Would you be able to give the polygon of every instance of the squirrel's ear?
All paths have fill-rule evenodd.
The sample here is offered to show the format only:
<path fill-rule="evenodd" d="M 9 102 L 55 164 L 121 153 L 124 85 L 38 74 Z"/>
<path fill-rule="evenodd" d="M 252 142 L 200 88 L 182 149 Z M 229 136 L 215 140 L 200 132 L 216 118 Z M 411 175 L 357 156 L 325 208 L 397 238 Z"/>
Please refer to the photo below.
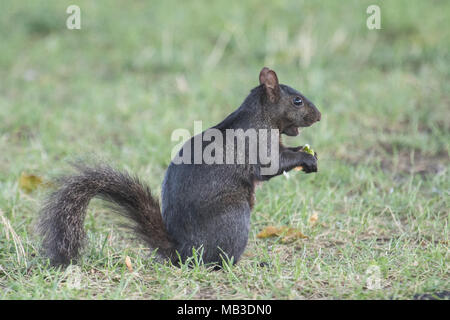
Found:
<path fill-rule="evenodd" d="M 266 67 L 264 67 L 261 71 L 259 77 L 260 84 L 264 84 L 266 93 L 269 100 L 273 103 L 277 102 L 279 100 L 280 96 L 280 89 L 278 79 L 276 73 L 272 70 Z"/>

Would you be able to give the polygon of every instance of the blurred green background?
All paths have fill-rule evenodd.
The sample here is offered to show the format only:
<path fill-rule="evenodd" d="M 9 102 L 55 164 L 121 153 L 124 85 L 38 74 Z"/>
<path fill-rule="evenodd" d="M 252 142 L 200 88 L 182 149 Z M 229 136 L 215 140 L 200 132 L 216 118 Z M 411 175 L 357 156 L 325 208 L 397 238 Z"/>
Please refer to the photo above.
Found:
<path fill-rule="evenodd" d="M 39 297 L 156 298 L 381 298 L 394 297 L 411 298 L 416 293 L 448 290 L 448 242 L 450 107 L 450 1 L 445 1 L 201 1 L 8 1 L 2 1 L 0 16 L 0 209 L 24 245 L 26 266 L 21 265 L 16 242 L 12 241 L 7 228 L 0 232 L 0 286 L 7 288 L 0 295 L 7 298 Z M 173 129 L 186 128 L 193 132 L 193 120 L 203 120 L 204 129 L 217 123 L 239 106 L 250 90 L 258 84 L 258 73 L 264 65 L 276 70 L 281 83 L 295 87 L 316 104 L 322 113 L 322 121 L 304 130 L 300 136 L 285 140 L 291 145 L 310 144 L 319 154 L 319 174 L 305 176 L 299 173 L 292 179 L 276 178 L 257 191 L 257 205 L 253 213 L 248 255 L 234 272 L 237 276 L 213 275 L 199 269 L 200 286 L 186 269 L 183 282 L 176 282 L 178 271 L 148 262 L 144 254 L 134 254 L 144 274 L 161 267 L 159 279 L 144 283 L 133 278 L 120 291 L 91 279 L 91 290 L 70 291 L 50 284 L 65 273 L 43 269 L 32 228 L 44 189 L 27 194 L 19 188 L 19 177 L 24 171 L 47 179 L 68 169 L 66 160 L 95 156 L 138 174 L 146 180 L 157 194 L 174 144 L 170 139 Z M 106 222 L 108 214 L 94 205 L 88 216 L 87 229 L 92 233 L 91 252 L 81 270 L 88 274 L 91 267 L 122 273 L 104 261 L 112 259 L 122 266 L 120 241 L 110 244 L 116 255 L 111 257 L 97 246 L 114 227 Z M 311 238 L 293 247 L 256 239 L 256 233 L 268 224 L 296 226 Z M 374 263 L 382 268 L 383 290 L 366 290 L 364 279 L 367 266 Z M 81 7 L 81 30 L 66 29 L 67 8 L 71 3 Z M 369 30 L 366 26 L 367 6 L 377 4 L 381 10 L 381 30 Z M 272 271 L 253 269 L 250 264 L 261 259 L 272 260 L 275 267 Z M 308 220 L 313 212 L 318 212 L 320 224 L 313 226 Z"/>

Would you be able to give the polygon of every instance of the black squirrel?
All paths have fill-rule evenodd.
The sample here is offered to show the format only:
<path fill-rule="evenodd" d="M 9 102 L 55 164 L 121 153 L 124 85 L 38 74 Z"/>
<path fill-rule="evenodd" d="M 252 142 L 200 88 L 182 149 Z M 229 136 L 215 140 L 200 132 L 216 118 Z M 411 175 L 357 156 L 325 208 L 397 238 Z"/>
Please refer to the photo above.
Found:
<path fill-rule="evenodd" d="M 278 169 L 270 174 L 261 174 L 266 166 L 258 156 L 255 164 L 247 160 L 243 163 L 229 162 L 208 164 L 204 162 L 175 164 L 173 159 L 166 172 L 162 186 L 161 209 L 158 200 L 153 197 L 149 188 L 138 178 L 116 170 L 104 164 L 94 166 L 75 164 L 78 173 L 58 179 L 59 188 L 50 194 L 41 210 L 37 226 L 42 239 L 42 249 L 53 265 L 66 265 L 77 260 L 85 240 L 84 221 L 88 204 L 92 198 L 97 197 L 110 203 L 116 211 L 129 219 L 135 234 L 151 248 L 156 249 L 159 256 L 177 264 L 192 256 L 194 249 L 200 249 L 203 263 L 219 264 L 225 256 L 237 263 L 247 244 L 250 222 L 250 213 L 253 207 L 255 187 L 258 182 L 265 181 L 299 166 L 307 173 L 317 172 L 317 156 L 302 151 L 302 147 L 289 148 L 283 145 L 278 135 L 276 146 L 277 150 Z M 290 136 L 298 135 L 300 127 L 306 127 L 321 119 L 321 114 L 313 103 L 293 88 L 279 83 L 275 72 L 264 66 L 259 75 L 260 85 L 253 89 L 239 108 L 211 129 L 224 133 L 229 129 L 255 129 L 259 138 L 259 130 L 272 130 Z M 177 157 L 182 157 L 188 146 L 194 146 L 196 137 L 191 137 L 180 150 Z M 203 152 L 208 145 L 208 141 L 203 140 L 200 145 Z M 253 150 L 246 145 L 244 150 L 248 157 Z M 268 144 L 269 154 L 276 151 Z M 224 139 L 223 148 L 231 140 Z M 187 158 L 194 160 L 194 154 Z M 201 133 L 202 137 L 209 129 Z"/>

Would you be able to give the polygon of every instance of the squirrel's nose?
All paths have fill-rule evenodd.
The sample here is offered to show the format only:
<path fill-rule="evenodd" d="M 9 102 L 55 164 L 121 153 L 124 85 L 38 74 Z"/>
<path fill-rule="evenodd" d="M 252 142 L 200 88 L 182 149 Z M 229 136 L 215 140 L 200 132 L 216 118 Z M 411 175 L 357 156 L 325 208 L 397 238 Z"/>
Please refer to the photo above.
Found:
<path fill-rule="evenodd" d="M 310 111 L 312 115 L 316 115 L 316 119 L 314 120 L 319 121 L 321 120 L 321 113 L 315 105 L 311 102 L 309 102 L 309 106 L 312 110 Z"/>

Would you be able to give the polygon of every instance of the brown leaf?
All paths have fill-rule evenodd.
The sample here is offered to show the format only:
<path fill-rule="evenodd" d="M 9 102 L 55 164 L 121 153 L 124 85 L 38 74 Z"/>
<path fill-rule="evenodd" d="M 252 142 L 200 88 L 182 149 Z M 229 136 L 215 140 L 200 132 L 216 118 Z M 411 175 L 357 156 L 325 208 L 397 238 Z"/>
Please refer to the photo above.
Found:
<path fill-rule="evenodd" d="M 266 238 L 270 237 L 277 236 L 280 230 L 280 227 L 268 226 L 259 233 L 258 233 L 257 237 L 260 238 Z"/>
<path fill-rule="evenodd" d="M 280 227 L 268 226 L 260 232 L 257 236 L 259 238 L 265 238 L 277 236 L 282 237 L 281 243 L 286 243 L 300 239 L 304 239 L 309 238 L 297 229 L 284 226 Z"/>
<path fill-rule="evenodd" d="M 22 172 L 19 181 L 19 188 L 26 192 L 26 193 L 30 193 L 36 189 L 38 187 L 43 184 L 43 180 L 41 177 L 31 174 L 25 173 L 27 172 Z"/>
<path fill-rule="evenodd" d="M 309 237 L 305 235 L 300 231 L 296 229 L 292 228 L 287 228 L 285 232 L 283 232 L 284 236 L 281 241 L 284 243 L 292 242 L 299 239 L 306 239 Z"/>

